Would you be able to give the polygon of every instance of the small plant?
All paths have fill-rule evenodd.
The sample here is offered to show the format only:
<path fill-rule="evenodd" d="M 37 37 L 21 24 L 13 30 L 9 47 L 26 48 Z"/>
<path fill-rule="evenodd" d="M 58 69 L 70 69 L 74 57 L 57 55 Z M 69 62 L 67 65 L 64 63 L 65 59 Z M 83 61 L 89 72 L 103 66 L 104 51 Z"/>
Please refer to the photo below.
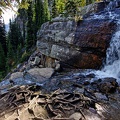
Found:
<path fill-rule="evenodd" d="M 20 60 L 21 63 L 28 60 L 31 54 L 31 53 L 25 51 L 22 55 L 21 59 Z"/>

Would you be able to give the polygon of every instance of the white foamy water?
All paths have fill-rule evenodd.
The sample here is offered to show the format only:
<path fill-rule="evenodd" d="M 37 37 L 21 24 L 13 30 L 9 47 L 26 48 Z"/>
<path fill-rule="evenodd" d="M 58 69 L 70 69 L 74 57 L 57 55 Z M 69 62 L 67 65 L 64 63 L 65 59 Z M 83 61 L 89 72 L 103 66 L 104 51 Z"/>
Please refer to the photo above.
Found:
<path fill-rule="evenodd" d="M 106 58 L 106 62 L 102 70 L 98 71 L 95 71 L 95 74 L 100 78 L 109 77 L 113 77 L 117 79 L 119 83 L 120 81 L 120 20 L 117 20 L 117 29 L 111 40 L 110 45 L 111 46 L 107 49 L 106 56 L 107 54 Z M 116 15 L 114 14 L 110 14 L 110 19 L 112 15 L 112 19 L 115 18 L 116 18 Z M 117 17 L 118 18 L 118 15 Z"/>
<path fill-rule="evenodd" d="M 117 24 L 117 29 L 112 37 L 109 48 L 107 49 L 106 54 L 106 61 L 103 68 L 100 70 L 96 71 L 92 71 L 89 73 L 93 73 L 99 78 L 112 77 L 116 78 L 119 83 L 120 83 L 120 14 L 116 13 L 116 11 L 112 10 L 111 9 L 115 7 L 114 3 L 112 6 L 112 1 L 106 8 L 105 10 L 108 11 L 103 13 L 104 14 L 96 14 L 90 18 L 93 19 L 108 19 L 115 20 Z"/>

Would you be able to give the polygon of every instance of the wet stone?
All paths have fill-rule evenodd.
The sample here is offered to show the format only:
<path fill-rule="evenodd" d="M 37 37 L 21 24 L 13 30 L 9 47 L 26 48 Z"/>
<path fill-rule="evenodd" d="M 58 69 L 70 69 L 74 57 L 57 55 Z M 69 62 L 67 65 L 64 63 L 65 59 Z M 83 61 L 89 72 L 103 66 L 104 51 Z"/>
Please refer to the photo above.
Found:
<path fill-rule="evenodd" d="M 83 95 L 84 91 L 84 88 L 77 88 L 73 91 L 75 92 L 82 93 Z"/>
<path fill-rule="evenodd" d="M 85 85 L 89 85 L 90 83 L 90 81 L 86 80 L 85 80 L 83 84 Z"/>
<path fill-rule="evenodd" d="M 96 96 L 97 100 L 101 100 L 99 101 L 104 100 L 108 100 L 107 96 L 104 94 L 96 92 L 95 94 L 95 98 Z"/>
<path fill-rule="evenodd" d="M 94 94 L 95 90 L 94 92 L 94 89 L 90 88 L 85 88 L 84 91 L 84 95 L 88 97 L 96 100 L 96 98 Z"/>
<path fill-rule="evenodd" d="M 72 77 L 75 79 L 85 78 L 85 76 L 81 74 L 80 75 L 76 75 Z"/>
<path fill-rule="evenodd" d="M 117 83 L 115 78 L 103 78 L 102 80 L 98 85 L 99 90 L 103 93 L 107 93 L 105 94 L 110 93 L 114 93 L 116 91 L 118 84 L 119 83 Z"/>
<path fill-rule="evenodd" d="M 86 75 L 86 77 L 91 78 L 95 78 L 95 74 L 91 73 L 91 74 Z"/>

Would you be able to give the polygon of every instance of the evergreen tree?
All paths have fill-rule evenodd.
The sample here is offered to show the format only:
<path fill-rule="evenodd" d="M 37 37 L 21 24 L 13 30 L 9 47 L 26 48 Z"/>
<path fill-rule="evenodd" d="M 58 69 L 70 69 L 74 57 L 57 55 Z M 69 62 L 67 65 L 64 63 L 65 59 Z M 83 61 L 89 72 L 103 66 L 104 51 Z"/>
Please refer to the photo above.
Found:
<path fill-rule="evenodd" d="M 53 0 L 52 11 L 52 18 L 56 18 L 54 17 L 58 16 L 59 12 L 57 8 L 57 1 L 55 0 Z"/>
<path fill-rule="evenodd" d="M 77 12 L 78 13 L 81 1 L 79 0 L 67 0 L 65 8 L 67 17 L 69 15 L 73 17 L 77 16 Z"/>
<path fill-rule="evenodd" d="M 28 52 L 28 48 L 29 49 L 33 46 L 35 45 L 35 26 L 33 20 L 33 8 L 32 10 L 33 5 L 31 1 L 29 4 L 31 5 L 28 7 L 27 14 L 28 18 L 27 25 L 27 32 L 26 45 L 26 49 Z"/>
<path fill-rule="evenodd" d="M 65 0 L 53 0 L 52 9 L 52 18 L 59 16 L 58 15 L 63 13 L 65 8 L 65 2 L 66 4 Z"/>
<path fill-rule="evenodd" d="M 2 44 L 0 42 L 0 72 L 5 72 L 5 64 L 6 64 L 5 60 L 5 56 L 4 51 L 2 47 Z"/>
<path fill-rule="evenodd" d="M 22 44 L 18 45 L 17 50 L 16 60 L 17 64 L 20 62 L 20 59 L 22 55 L 22 45 L 20 45 Z"/>
<path fill-rule="evenodd" d="M 48 0 L 44 0 L 44 22 L 46 22 L 50 20 L 50 12 L 48 8 Z"/>
<path fill-rule="evenodd" d="M 15 62 L 15 57 L 12 45 L 10 41 L 8 39 L 8 45 L 7 46 L 8 50 L 7 55 L 6 64 L 7 72 L 10 71 L 10 70 L 14 64 Z"/>
<path fill-rule="evenodd" d="M 39 28 L 40 30 L 41 25 L 45 22 L 44 15 L 44 8 L 42 0 L 35 0 L 35 18 L 36 30 L 36 34 Z"/>
<path fill-rule="evenodd" d="M 0 29 L 0 42 L 4 51 L 4 52 L 6 56 L 7 51 L 6 46 L 6 37 L 5 26 L 4 21 L 2 24 L 1 22 Z"/>
<path fill-rule="evenodd" d="M 21 28 L 23 39 L 24 41 L 23 42 L 25 41 L 26 37 L 26 26 L 27 18 L 26 20 L 27 16 L 27 12 L 26 9 L 18 9 L 19 16 L 18 14 L 17 18 L 21 18 L 20 19 L 22 22 L 22 30 Z M 18 22 L 18 24 L 19 24 L 19 23 Z"/>
<path fill-rule="evenodd" d="M 21 34 L 19 26 L 17 25 L 15 21 L 13 22 L 12 23 L 10 19 L 10 26 L 9 24 L 10 28 L 10 29 L 8 33 L 8 38 L 13 47 L 13 50 L 16 51 L 18 44 L 21 44 L 19 43 L 23 44 L 23 38 Z"/>

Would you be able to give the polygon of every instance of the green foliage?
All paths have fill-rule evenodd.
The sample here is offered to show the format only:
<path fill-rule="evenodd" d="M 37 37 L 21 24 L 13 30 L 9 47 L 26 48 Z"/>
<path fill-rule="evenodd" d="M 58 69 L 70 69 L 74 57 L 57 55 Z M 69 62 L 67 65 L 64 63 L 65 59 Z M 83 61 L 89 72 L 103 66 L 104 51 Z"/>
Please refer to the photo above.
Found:
<path fill-rule="evenodd" d="M 35 0 L 35 19 L 36 29 L 36 33 L 37 31 L 44 22 L 44 8 L 42 0 Z"/>
<path fill-rule="evenodd" d="M 4 51 L 0 42 L 0 72 L 2 72 L 2 74 L 5 70 L 5 64 L 6 64 L 5 60 L 5 56 Z"/>
<path fill-rule="evenodd" d="M 53 0 L 52 9 L 52 18 L 59 16 L 58 15 L 63 13 L 65 8 L 65 0 Z"/>
<path fill-rule="evenodd" d="M 14 10 L 12 4 L 13 0 L 1 0 L 0 3 L 0 16 L 3 12 L 3 10 L 10 9 Z M 29 5 L 29 2 L 33 0 L 14 0 L 18 6 L 19 8 L 23 8 L 28 9 Z"/>
<path fill-rule="evenodd" d="M 7 72 L 10 71 L 10 70 L 15 63 L 15 56 L 12 45 L 10 41 L 8 41 L 8 47 L 7 45 L 8 49 L 6 62 L 6 66 Z"/>
<path fill-rule="evenodd" d="M 35 0 L 35 18 L 36 32 L 37 34 L 37 30 L 40 29 L 41 25 L 46 22 L 50 20 L 50 12 L 48 8 L 48 0 L 44 0 L 44 2 L 41 0 Z"/>
<path fill-rule="evenodd" d="M 4 51 L 4 52 L 6 56 L 7 51 L 6 44 L 6 35 L 4 21 L 0 27 L 0 42 Z"/>
<path fill-rule="evenodd" d="M 8 33 L 8 38 L 13 47 L 13 50 L 16 50 L 18 45 L 21 44 L 23 44 L 23 38 L 21 34 L 20 29 L 15 21 L 13 22 L 12 23 L 10 19 L 10 29 Z"/>
<path fill-rule="evenodd" d="M 0 81 L 4 79 L 3 78 L 5 77 L 5 72 L 4 71 L 0 71 Z"/>
<path fill-rule="evenodd" d="M 50 20 L 50 12 L 48 8 L 48 0 L 44 0 L 43 7 L 44 5 L 44 22 L 46 22 Z"/>
<path fill-rule="evenodd" d="M 66 15 L 74 16 L 75 17 L 79 11 L 79 7 L 81 2 L 81 0 L 67 0 L 65 8 L 66 12 Z"/>
<path fill-rule="evenodd" d="M 33 19 L 33 11 L 32 6 L 33 8 L 32 2 L 28 4 L 30 4 L 30 5 L 27 11 L 28 20 L 27 21 L 27 33 L 26 44 L 26 48 L 27 52 L 34 44 L 35 46 L 35 27 Z"/>
<path fill-rule="evenodd" d="M 17 49 L 16 58 L 16 63 L 17 65 L 20 61 L 20 59 L 22 55 L 22 45 L 20 45 L 22 44 L 18 45 Z"/>
<path fill-rule="evenodd" d="M 26 20 L 27 16 L 27 12 L 26 9 L 18 9 L 18 14 L 17 18 L 20 19 L 21 23 L 22 21 L 22 27 L 21 28 L 23 29 L 19 29 L 23 32 L 23 35 L 22 36 L 24 41 L 25 41 L 26 35 L 26 28 L 27 18 Z M 23 43 L 24 43 L 24 42 L 23 41 Z"/>
<path fill-rule="evenodd" d="M 22 55 L 21 59 L 20 60 L 21 63 L 25 61 L 27 61 L 31 54 L 32 53 L 28 52 L 25 51 Z"/>
<path fill-rule="evenodd" d="M 5 60 L 6 55 L 5 57 L 7 51 L 6 48 L 6 35 L 4 23 L 3 22 L 1 27 L 0 25 L 0 80 L 4 77 L 6 69 L 5 70 L 6 58 Z"/>

